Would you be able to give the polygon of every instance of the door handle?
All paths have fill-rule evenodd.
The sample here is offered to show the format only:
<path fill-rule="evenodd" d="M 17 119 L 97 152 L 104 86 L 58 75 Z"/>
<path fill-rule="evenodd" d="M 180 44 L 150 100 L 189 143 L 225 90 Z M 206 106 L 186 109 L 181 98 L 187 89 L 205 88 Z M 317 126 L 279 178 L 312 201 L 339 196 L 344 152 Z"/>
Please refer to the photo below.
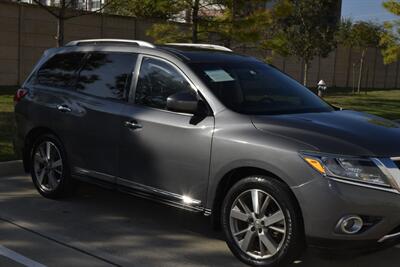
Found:
<path fill-rule="evenodd" d="M 58 111 L 63 112 L 71 112 L 72 110 L 72 109 L 65 105 L 58 105 L 57 108 Z"/>
<path fill-rule="evenodd" d="M 143 126 L 135 122 L 131 121 L 125 121 L 124 124 L 124 126 L 130 129 L 131 130 L 141 129 L 142 127 Z"/>

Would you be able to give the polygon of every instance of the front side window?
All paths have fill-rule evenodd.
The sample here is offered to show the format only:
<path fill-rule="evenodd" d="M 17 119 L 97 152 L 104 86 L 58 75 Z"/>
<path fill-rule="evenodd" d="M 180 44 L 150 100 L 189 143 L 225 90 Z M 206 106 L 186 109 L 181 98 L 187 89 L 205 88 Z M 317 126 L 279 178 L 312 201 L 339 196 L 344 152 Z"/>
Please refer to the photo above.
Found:
<path fill-rule="evenodd" d="M 76 79 L 75 74 L 77 70 L 80 66 L 84 55 L 83 53 L 76 52 L 67 53 L 57 54 L 51 58 L 41 67 L 37 73 L 36 79 L 36 83 L 43 85 L 55 87 L 60 88 L 68 88 L 72 86 Z"/>
<path fill-rule="evenodd" d="M 177 69 L 167 62 L 157 59 L 144 57 L 141 66 L 136 88 L 135 103 L 159 109 L 166 109 L 167 98 L 171 95 L 183 91 L 193 91 L 192 87 Z"/>
<path fill-rule="evenodd" d="M 237 63 L 191 63 L 190 66 L 196 73 L 207 85 L 217 98 L 228 108 L 243 114 L 268 115 L 333 111 L 334 109 L 309 90 L 294 80 L 273 67 L 258 61 L 248 61 Z"/>
<path fill-rule="evenodd" d="M 106 98 L 122 100 L 126 98 L 130 85 L 131 78 L 136 62 L 137 55 L 129 53 L 103 53 L 97 52 L 89 55 L 89 56 L 79 74 L 78 81 L 76 85 L 77 90 L 90 95 Z"/>

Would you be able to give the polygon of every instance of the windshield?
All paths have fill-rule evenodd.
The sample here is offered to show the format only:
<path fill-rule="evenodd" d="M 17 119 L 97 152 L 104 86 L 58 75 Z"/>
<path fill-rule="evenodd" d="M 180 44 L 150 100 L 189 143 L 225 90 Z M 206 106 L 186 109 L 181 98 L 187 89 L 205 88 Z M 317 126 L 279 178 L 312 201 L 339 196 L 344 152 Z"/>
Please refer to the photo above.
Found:
<path fill-rule="evenodd" d="M 298 113 L 323 112 L 333 111 L 334 109 L 308 89 L 303 86 L 293 79 L 273 67 L 260 62 L 253 61 L 251 62 L 229 63 L 191 63 L 191 67 L 215 95 L 227 108 L 243 114 L 268 115 Z"/>

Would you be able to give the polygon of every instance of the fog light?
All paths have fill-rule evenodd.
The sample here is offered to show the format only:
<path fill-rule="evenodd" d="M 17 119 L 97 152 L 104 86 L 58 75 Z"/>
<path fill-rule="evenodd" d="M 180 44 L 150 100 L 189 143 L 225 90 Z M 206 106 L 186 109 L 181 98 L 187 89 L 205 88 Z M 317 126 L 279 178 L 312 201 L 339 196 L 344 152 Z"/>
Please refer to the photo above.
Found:
<path fill-rule="evenodd" d="M 355 234 L 359 232 L 363 227 L 363 221 L 361 217 L 357 216 L 346 216 L 339 220 L 337 227 L 340 232 L 347 234 Z"/>

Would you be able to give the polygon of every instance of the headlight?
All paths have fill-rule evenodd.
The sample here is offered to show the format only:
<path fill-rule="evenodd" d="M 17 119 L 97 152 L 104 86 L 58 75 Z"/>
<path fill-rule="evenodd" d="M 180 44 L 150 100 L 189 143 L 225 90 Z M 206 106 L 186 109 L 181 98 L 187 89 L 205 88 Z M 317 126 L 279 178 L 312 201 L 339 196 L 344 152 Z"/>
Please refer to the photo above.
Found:
<path fill-rule="evenodd" d="M 366 183 L 368 184 L 386 187 L 392 187 L 391 181 L 381 170 L 372 159 L 366 158 L 335 156 L 337 155 L 311 154 L 305 153 L 301 154 L 303 158 L 309 165 L 322 174 L 329 177 L 333 177 L 339 179 L 350 180 L 356 182 Z"/>

